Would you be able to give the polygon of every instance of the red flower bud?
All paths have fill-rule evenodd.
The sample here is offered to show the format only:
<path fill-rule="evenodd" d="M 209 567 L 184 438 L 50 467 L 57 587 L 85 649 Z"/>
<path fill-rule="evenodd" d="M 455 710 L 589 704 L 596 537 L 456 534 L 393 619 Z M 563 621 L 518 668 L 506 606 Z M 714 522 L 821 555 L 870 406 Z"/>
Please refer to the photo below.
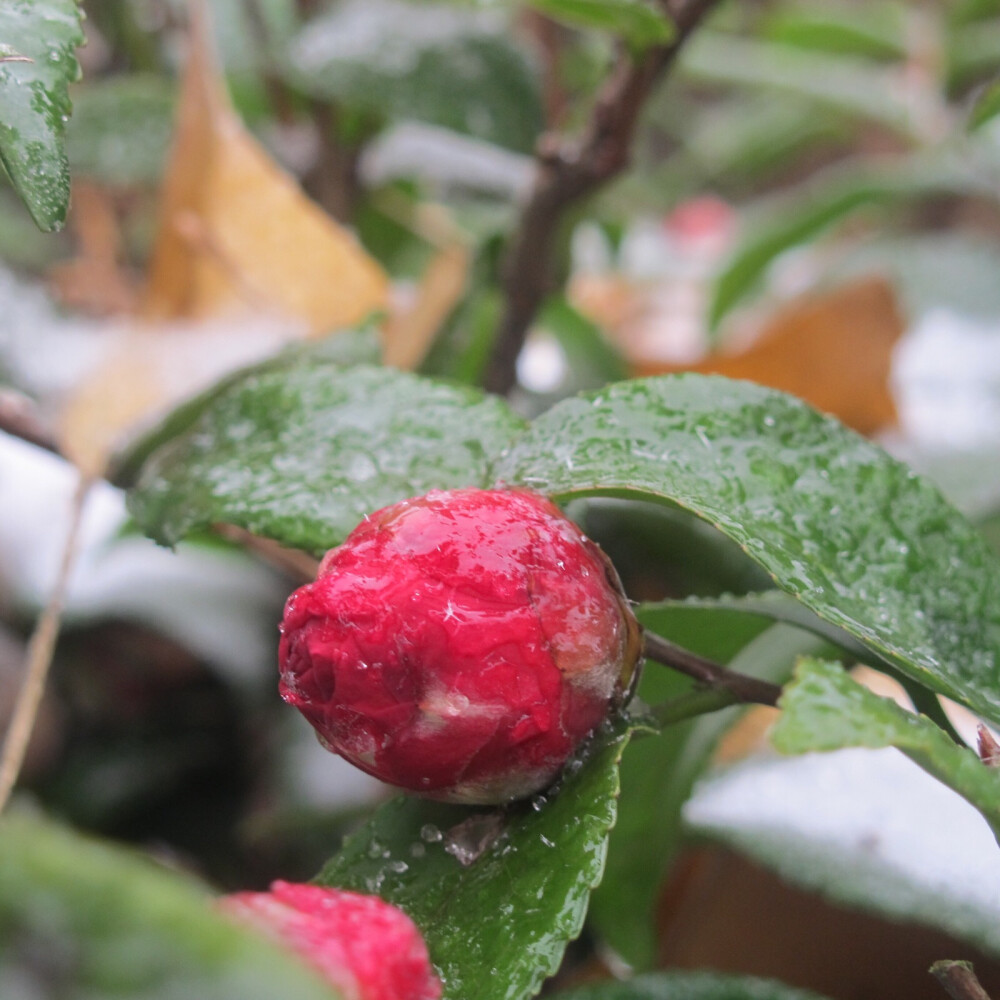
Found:
<path fill-rule="evenodd" d="M 220 902 L 222 909 L 292 948 L 317 969 L 346 1000 L 439 1000 L 442 987 L 430 964 L 427 950 L 419 931 L 406 914 L 377 897 L 316 886 L 275 881 L 268 892 L 243 892 L 224 897 Z"/>
<path fill-rule="evenodd" d="M 371 515 L 323 559 L 317 580 L 293 593 L 286 606 L 279 654 L 282 698 L 302 711 L 327 747 L 385 782 L 441 800 L 470 803 L 498 803 L 528 795 L 549 785 L 578 746 L 623 696 L 638 657 L 639 631 L 608 559 L 547 498 L 522 490 L 455 490 L 401 502 Z"/>

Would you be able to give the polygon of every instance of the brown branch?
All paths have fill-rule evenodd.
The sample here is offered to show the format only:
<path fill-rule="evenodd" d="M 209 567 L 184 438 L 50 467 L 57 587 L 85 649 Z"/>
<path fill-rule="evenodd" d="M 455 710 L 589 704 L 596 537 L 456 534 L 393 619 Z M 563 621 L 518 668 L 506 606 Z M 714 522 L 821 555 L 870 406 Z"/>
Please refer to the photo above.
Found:
<path fill-rule="evenodd" d="M 612 180 L 628 166 L 636 127 L 647 98 L 674 62 L 687 40 L 718 0 L 666 0 L 664 6 L 676 25 L 676 35 L 668 45 L 654 47 L 636 59 L 623 49 L 612 71 L 598 95 L 586 128 L 575 138 L 546 132 L 537 143 L 535 180 L 506 254 L 502 276 L 505 304 L 486 377 L 486 389 L 506 396 L 516 383 L 516 363 L 531 324 L 544 299 L 553 290 L 552 259 L 561 222 L 568 209 Z"/>
<path fill-rule="evenodd" d="M 318 202 L 336 219 L 346 225 L 352 222 L 361 193 L 359 170 L 361 144 L 344 139 L 340 134 L 341 110 L 335 102 L 314 100 L 309 104 L 320 145 L 319 159 L 305 179 L 306 186 Z"/>
<path fill-rule="evenodd" d="M 698 655 L 654 633 L 645 632 L 643 639 L 643 653 L 646 658 L 670 667 L 694 679 L 707 688 L 726 692 L 734 703 L 757 704 L 775 707 L 783 690 L 778 685 L 729 670 L 719 664 Z"/>
<path fill-rule="evenodd" d="M 953 1000 L 990 1000 L 989 996 L 978 981 L 970 962 L 953 960 L 941 960 L 933 964 L 929 971 Z"/>

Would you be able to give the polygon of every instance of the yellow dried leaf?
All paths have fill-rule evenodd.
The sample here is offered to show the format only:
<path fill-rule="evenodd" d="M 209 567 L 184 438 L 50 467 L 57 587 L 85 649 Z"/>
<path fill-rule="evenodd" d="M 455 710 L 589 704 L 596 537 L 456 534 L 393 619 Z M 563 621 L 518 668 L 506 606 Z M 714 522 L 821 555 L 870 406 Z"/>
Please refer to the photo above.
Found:
<path fill-rule="evenodd" d="M 322 334 L 357 322 L 386 307 L 389 283 L 383 270 L 344 229 L 304 195 L 296 181 L 280 168 L 242 125 L 225 94 L 202 16 L 195 10 L 189 57 L 183 83 L 175 138 L 166 173 L 159 227 L 141 313 L 147 319 L 202 318 L 236 314 L 270 312 L 306 322 L 311 333 Z"/>
<path fill-rule="evenodd" d="M 421 280 L 415 301 L 410 308 L 392 313 L 383 329 L 383 357 L 385 364 L 404 369 L 414 369 L 421 362 L 440 328 L 457 304 L 466 288 L 471 254 L 463 243 L 455 242 L 441 248 L 430 261 Z"/>
<path fill-rule="evenodd" d="M 824 412 L 831 413 L 861 433 L 871 434 L 896 422 L 896 411 L 889 385 L 893 347 L 905 328 L 893 290 L 882 278 L 866 278 L 791 303 L 774 316 L 743 351 L 713 353 L 695 364 L 673 365 L 640 357 L 630 359 L 637 374 L 645 375 L 684 370 L 716 374 L 757 382 L 798 396 Z"/>

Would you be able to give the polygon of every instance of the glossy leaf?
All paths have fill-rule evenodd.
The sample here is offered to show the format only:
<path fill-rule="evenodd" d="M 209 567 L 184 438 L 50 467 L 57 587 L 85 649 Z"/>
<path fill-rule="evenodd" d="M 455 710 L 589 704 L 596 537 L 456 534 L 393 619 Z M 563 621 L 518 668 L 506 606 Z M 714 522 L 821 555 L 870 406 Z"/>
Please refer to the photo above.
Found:
<path fill-rule="evenodd" d="M 793 754 L 853 747 L 882 748 L 892 746 L 900 750 L 927 772 L 960 794 L 981 812 L 1000 839 L 1000 769 L 985 766 L 970 748 L 958 745 L 929 719 L 902 709 L 891 699 L 880 697 L 853 680 L 839 666 L 812 659 L 804 659 L 797 666 L 794 680 L 786 688 L 779 704 L 783 712 L 772 734 L 772 742 L 781 752 Z"/>
<path fill-rule="evenodd" d="M 411 4 L 397 0 L 352 0 L 338 5 L 306 26 L 291 47 L 286 63 L 286 75 L 295 86 L 312 95 L 382 119 L 424 121 L 522 152 L 529 152 L 543 124 L 538 81 L 522 51 L 510 40 L 503 18 L 442 3 Z"/>
<path fill-rule="evenodd" d="M 697 779 L 701 776 L 722 736 L 743 714 L 738 707 L 668 726 L 658 737 L 635 739 L 624 754 L 621 770 L 622 793 L 617 824 L 611 834 L 606 876 L 592 898 L 591 919 L 598 933 L 632 966 L 641 969 L 653 966 L 657 949 L 655 910 L 665 876 L 678 848 L 681 835 L 681 811 Z M 640 606 L 638 615 L 644 626 L 700 654 L 730 665 L 732 669 L 779 683 L 790 674 L 795 659 L 802 654 L 830 655 L 830 647 L 815 637 L 795 629 L 724 609 Z M 688 679 L 655 662 L 646 664 L 638 695 L 648 704 L 666 703 L 691 689 Z"/>
<path fill-rule="evenodd" d="M 580 933 L 592 888 L 602 879 L 608 832 L 615 822 L 618 788 L 618 764 L 629 735 L 623 726 L 615 732 L 602 734 L 582 768 L 570 764 L 558 791 L 500 810 L 482 811 L 399 797 L 381 808 L 362 831 L 350 838 L 318 877 L 319 883 L 377 894 L 406 911 L 421 930 L 445 986 L 445 1000 L 519 1000 L 532 996 L 559 966 L 566 944 Z M 465 851 L 467 864 L 461 864 L 454 854 Z"/>
<path fill-rule="evenodd" d="M 339 331 L 325 338 L 293 345 L 281 351 L 274 357 L 231 374 L 176 408 L 156 426 L 141 436 L 116 458 L 109 478 L 116 485 L 126 489 L 134 486 L 144 464 L 157 449 L 189 431 L 219 398 L 254 374 L 295 370 L 317 364 L 348 368 L 360 364 L 377 364 L 380 356 L 380 345 L 377 333 L 372 328 L 353 331 Z"/>
<path fill-rule="evenodd" d="M 435 489 L 487 485 L 490 460 L 523 425 L 498 399 L 390 369 L 361 366 L 344 370 L 332 364 L 313 364 L 298 368 L 248 373 L 216 394 L 188 430 L 152 454 L 130 496 L 129 508 L 141 527 L 163 544 L 173 544 L 191 530 L 219 522 L 233 524 L 286 545 L 319 554 L 340 543 L 366 514 L 396 501 Z"/>
<path fill-rule="evenodd" d="M 818 994 L 790 987 L 777 981 L 752 977 L 703 972 L 667 972 L 640 976 L 624 981 L 607 981 L 594 983 L 559 994 L 561 1000 L 823 1000 Z"/>
<path fill-rule="evenodd" d="M 8 996 L 141 997 L 145 1000 L 175 1000 L 182 996 L 204 1000 L 333 1000 L 333 991 L 295 957 L 214 911 L 212 896 L 197 883 L 126 850 L 111 847 L 26 815 L 10 814 L 0 826 L 0 995 Z"/>
<path fill-rule="evenodd" d="M 69 172 L 63 144 L 65 125 L 71 110 L 67 86 L 80 76 L 75 50 L 82 43 L 81 12 L 75 0 L 7 0 L 0 8 L 0 40 L 10 52 L 0 63 L 0 161 L 39 227 L 47 232 L 59 228 L 64 223 L 69 201 Z"/>
<path fill-rule="evenodd" d="M 788 592 L 823 619 L 845 630 L 917 682 L 962 701 L 991 719 L 1000 719 L 1000 562 L 973 527 L 928 483 L 875 445 L 793 398 L 752 384 L 702 376 L 678 375 L 622 383 L 599 392 L 564 401 L 536 420 L 497 465 L 499 480 L 531 487 L 565 500 L 578 496 L 603 495 L 659 500 L 695 513 L 741 545 Z"/>
<path fill-rule="evenodd" d="M 661 9 L 640 0 L 528 0 L 528 5 L 555 20 L 574 27 L 589 28 L 610 32 L 621 38 L 633 48 L 643 49 L 653 45 L 670 43 L 675 34 L 675 27 Z"/>

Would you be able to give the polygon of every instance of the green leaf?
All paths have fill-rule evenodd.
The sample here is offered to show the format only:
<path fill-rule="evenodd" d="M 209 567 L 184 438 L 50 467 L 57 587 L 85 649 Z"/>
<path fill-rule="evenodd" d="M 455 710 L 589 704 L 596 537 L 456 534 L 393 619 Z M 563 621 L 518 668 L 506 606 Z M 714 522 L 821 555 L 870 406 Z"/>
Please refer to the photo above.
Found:
<path fill-rule="evenodd" d="M 868 2 L 862 9 L 848 3 L 824 1 L 778 7 L 766 19 L 763 29 L 764 35 L 773 42 L 821 52 L 862 57 L 875 60 L 898 61 L 907 58 L 906 32 L 907 28 L 902 8 L 894 2 L 886 3 Z"/>
<path fill-rule="evenodd" d="M 615 822 L 618 789 L 618 763 L 629 736 L 622 724 L 615 731 L 601 734 L 583 766 L 569 765 L 558 792 L 489 812 L 399 797 L 381 808 L 362 831 L 350 838 L 317 878 L 320 883 L 379 895 L 406 911 L 420 928 L 445 986 L 445 1000 L 518 1000 L 532 996 L 559 966 L 566 944 L 580 933 L 591 890 L 602 879 L 608 832 Z M 449 850 L 467 849 L 489 831 L 494 837 L 475 860 L 464 866 Z"/>
<path fill-rule="evenodd" d="M 81 12 L 75 0 L 7 0 L 0 8 L 0 41 L 20 58 L 0 60 L 0 161 L 39 227 L 47 232 L 58 228 L 64 223 L 69 201 L 69 172 L 63 144 L 65 125 L 71 110 L 67 86 L 80 76 L 74 49 L 83 42 Z"/>
<path fill-rule="evenodd" d="M 622 795 L 617 823 L 611 835 L 606 874 L 591 903 L 591 919 L 602 937 L 635 968 L 648 968 L 654 964 L 657 949 L 655 909 L 662 885 L 677 850 L 681 835 L 681 810 L 724 733 L 741 717 L 743 709 L 733 708 L 666 727 L 659 737 L 633 740 L 623 758 L 621 770 Z M 734 670 L 779 683 L 789 675 L 796 658 L 802 654 L 829 655 L 831 649 L 822 641 L 793 628 L 771 625 L 768 620 L 724 609 L 688 608 L 678 604 L 671 607 L 642 605 L 637 614 L 646 627 L 702 655 L 727 664 Z M 691 689 L 688 679 L 658 664 L 648 663 L 644 670 L 638 696 L 649 705 L 667 702 Z"/>
<path fill-rule="evenodd" d="M 780 752 L 793 754 L 853 747 L 882 748 L 892 746 L 900 750 L 927 772 L 957 792 L 980 811 L 1000 840 L 1000 769 L 987 767 L 970 748 L 958 745 L 930 720 L 902 709 L 890 699 L 878 696 L 853 680 L 837 665 L 804 658 L 797 666 L 794 680 L 786 688 L 779 704 L 783 712 L 772 734 L 772 742 Z"/>
<path fill-rule="evenodd" d="M 846 631 L 922 685 L 957 699 L 992 720 L 1000 719 L 1000 562 L 979 533 L 927 482 L 873 444 L 793 397 L 752 384 L 690 374 L 627 382 L 563 402 L 536 420 L 497 465 L 498 480 L 528 486 L 564 500 L 578 496 L 605 495 L 663 501 L 694 513 L 740 544 L 784 589 L 825 620 Z"/>
<path fill-rule="evenodd" d="M 396 0 L 348 0 L 306 26 L 291 47 L 284 66 L 287 79 L 306 93 L 390 120 L 419 120 L 465 133 L 514 150 L 530 152 L 544 123 L 538 78 L 520 48 L 511 40 L 504 18 L 439 3 L 410 4 Z"/>
<path fill-rule="evenodd" d="M 186 431 L 152 453 L 130 495 L 128 508 L 142 528 L 163 544 L 173 544 L 193 529 L 219 522 L 233 524 L 286 545 L 319 554 L 340 543 L 366 514 L 396 501 L 438 489 L 487 485 L 489 463 L 523 425 L 500 400 L 469 389 L 438 383 L 392 369 L 362 366 L 346 369 L 325 362 L 249 373 L 221 388 Z"/>
<path fill-rule="evenodd" d="M 1000 112 L 1000 81 L 996 81 L 986 88 L 978 97 L 969 116 L 968 127 L 969 131 L 975 131 L 994 119 Z"/>
<path fill-rule="evenodd" d="M 818 994 L 793 988 L 773 980 L 705 972 L 667 972 L 644 975 L 620 982 L 608 981 L 591 984 L 559 994 L 560 1000 L 823 1000 Z"/>
<path fill-rule="evenodd" d="M 74 93 L 74 114 L 67 127 L 66 145 L 69 162 L 74 174 L 83 174 L 105 183 L 117 185 L 155 184 L 161 177 L 173 130 L 175 87 L 169 80 L 150 74 L 130 74 L 82 84 Z"/>
<path fill-rule="evenodd" d="M 332 1000 L 331 987 L 321 981 L 295 957 L 216 912 L 209 892 L 193 881 L 130 852 L 105 845 L 27 815 L 8 814 L 0 825 L 0 992 L 3 996 L 140 997 L 144 1000 L 176 1000 L 182 996 L 208 1000 Z"/>
<path fill-rule="evenodd" d="M 190 431 L 198 421 L 219 399 L 253 375 L 296 370 L 318 364 L 346 367 L 362 364 L 376 365 L 381 357 L 380 341 L 374 329 L 364 328 L 358 330 L 340 331 L 318 340 L 291 345 L 271 358 L 232 373 L 177 407 L 156 426 L 141 436 L 115 458 L 109 478 L 115 485 L 127 489 L 135 486 L 145 462 L 162 446 Z"/>
<path fill-rule="evenodd" d="M 676 27 L 662 10 L 641 0 L 527 0 L 527 5 L 559 22 L 575 27 L 596 29 L 612 33 L 621 38 L 632 48 L 641 50 L 654 45 L 664 45 L 670 43 L 676 35 Z"/>

